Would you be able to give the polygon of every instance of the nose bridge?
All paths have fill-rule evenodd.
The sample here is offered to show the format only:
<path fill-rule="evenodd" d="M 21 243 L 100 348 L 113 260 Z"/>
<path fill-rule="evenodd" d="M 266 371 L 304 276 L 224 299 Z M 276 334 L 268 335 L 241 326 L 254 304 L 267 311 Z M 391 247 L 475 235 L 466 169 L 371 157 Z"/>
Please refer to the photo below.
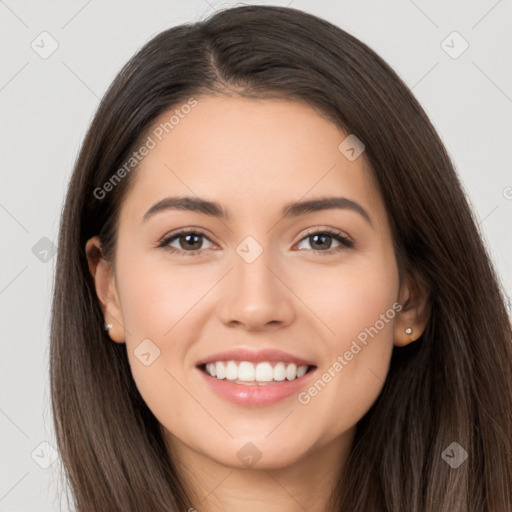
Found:
<path fill-rule="evenodd" d="M 254 237 L 248 235 L 236 248 L 236 253 L 234 254 L 233 267 L 228 284 L 229 290 L 224 296 L 221 310 L 223 321 L 227 323 L 234 322 L 241 323 L 253 328 L 262 327 L 267 324 L 286 323 L 292 319 L 293 311 L 290 294 L 287 288 L 276 275 L 279 264 L 275 252 L 259 243 Z M 268 237 L 264 240 L 269 241 Z"/>
<path fill-rule="evenodd" d="M 269 295 L 274 293 L 276 284 L 270 281 L 276 278 L 269 269 L 275 266 L 275 258 L 272 258 L 270 249 L 257 245 L 252 241 L 244 241 L 237 247 L 234 265 L 234 279 L 236 280 L 235 287 L 238 291 L 238 294 L 249 295 Z"/>

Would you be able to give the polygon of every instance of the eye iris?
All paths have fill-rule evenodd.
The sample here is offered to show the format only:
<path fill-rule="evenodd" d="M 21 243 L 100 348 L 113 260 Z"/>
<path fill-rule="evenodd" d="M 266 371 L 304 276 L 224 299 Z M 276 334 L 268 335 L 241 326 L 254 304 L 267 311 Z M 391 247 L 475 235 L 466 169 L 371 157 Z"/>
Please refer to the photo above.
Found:
<path fill-rule="evenodd" d="M 198 234 L 186 234 L 188 235 L 183 235 L 179 237 L 180 242 L 180 246 L 183 248 L 188 248 L 194 250 L 198 250 L 201 246 L 201 241 L 202 235 Z M 190 241 L 193 239 L 194 239 L 196 240 L 195 245 L 197 246 L 190 247 L 190 245 L 194 245 L 194 242 Z M 184 243 L 189 244 L 188 247 L 182 243 L 183 240 L 187 241 Z"/>
<path fill-rule="evenodd" d="M 330 235 L 324 234 L 315 234 L 310 236 L 310 240 L 315 240 L 313 241 L 315 242 L 310 245 L 314 248 L 316 248 L 315 245 L 318 245 L 317 242 L 318 239 L 321 238 L 325 239 L 326 238 L 330 239 L 332 243 L 332 238 Z M 331 243 L 330 242 L 326 248 L 324 243 L 324 245 L 320 244 L 320 248 L 326 249 L 330 249 Z"/>

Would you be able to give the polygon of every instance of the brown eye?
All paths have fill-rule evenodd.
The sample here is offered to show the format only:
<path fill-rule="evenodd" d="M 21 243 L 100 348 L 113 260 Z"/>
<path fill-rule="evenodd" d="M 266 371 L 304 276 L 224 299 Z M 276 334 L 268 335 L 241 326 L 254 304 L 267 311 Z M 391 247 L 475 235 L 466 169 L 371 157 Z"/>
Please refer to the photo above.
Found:
<path fill-rule="evenodd" d="M 172 252 L 182 253 L 184 255 L 194 255 L 202 250 L 204 241 L 209 239 L 202 233 L 194 231 L 182 231 L 165 238 L 158 246 L 161 247 Z"/>
<path fill-rule="evenodd" d="M 310 242 L 311 249 L 317 249 L 321 250 L 326 249 L 330 249 L 334 238 L 330 235 L 324 234 L 314 234 L 316 235 L 311 235 L 307 238 Z"/>
<path fill-rule="evenodd" d="M 202 235 L 198 234 L 187 234 L 185 235 L 180 235 L 177 239 L 179 242 L 180 248 L 185 249 L 197 250 L 201 248 L 202 244 Z"/>
<path fill-rule="evenodd" d="M 302 239 L 299 245 L 305 240 L 309 241 L 310 250 L 319 253 L 331 254 L 343 249 L 353 247 L 353 242 L 338 232 L 327 230 L 310 232 L 307 236 Z M 339 244 L 332 249 L 333 239 Z"/>

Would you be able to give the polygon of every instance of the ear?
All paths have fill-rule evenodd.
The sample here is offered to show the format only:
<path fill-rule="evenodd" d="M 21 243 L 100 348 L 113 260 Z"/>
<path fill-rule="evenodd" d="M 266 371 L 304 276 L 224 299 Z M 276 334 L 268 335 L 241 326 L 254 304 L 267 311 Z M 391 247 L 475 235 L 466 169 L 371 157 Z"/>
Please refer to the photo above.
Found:
<path fill-rule="evenodd" d="M 103 257 L 99 237 L 95 236 L 87 241 L 85 248 L 89 269 L 94 281 L 96 292 L 105 316 L 105 323 L 109 323 L 113 326 L 109 331 L 109 335 L 112 340 L 122 344 L 125 340 L 125 335 L 124 322 L 116 283 L 114 270 L 111 264 L 106 261 Z"/>
<path fill-rule="evenodd" d="M 424 332 L 430 316 L 430 308 L 429 291 L 426 285 L 419 279 L 413 279 L 411 275 L 407 274 L 404 278 L 400 287 L 399 297 L 398 301 L 402 308 L 398 314 L 395 324 L 394 338 L 396 346 L 404 346 L 418 339 Z"/>

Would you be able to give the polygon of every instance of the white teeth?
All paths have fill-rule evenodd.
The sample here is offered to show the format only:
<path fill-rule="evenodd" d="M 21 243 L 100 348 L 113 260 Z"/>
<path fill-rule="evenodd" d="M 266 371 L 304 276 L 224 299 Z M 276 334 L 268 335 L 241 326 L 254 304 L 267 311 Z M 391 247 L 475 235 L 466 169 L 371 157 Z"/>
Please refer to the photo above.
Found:
<path fill-rule="evenodd" d="M 253 364 L 249 362 L 244 361 L 239 364 L 238 370 L 238 380 L 249 382 L 253 382 L 255 379 L 255 368 Z"/>
<path fill-rule="evenodd" d="M 303 376 L 307 371 L 307 366 L 299 366 L 297 370 L 297 378 L 299 378 Z"/>
<path fill-rule="evenodd" d="M 271 365 L 267 362 L 262 362 L 264 363 L 259 363 L 256 367 L 256 371 L 255 380 L 262 382 L 269 382 L 273 380 L 273 370 Z"/>
<path fill-rule="evenodd" d="M 216 377 L 216 367 L 215 363 L 210 363 L 206 364 L 206 372 L 212 376 L 212 377 Z"/>
<path fill-rule="evenodd" d="M 273 371 L 273 376 L 274 380 L 278 381 L 282 381 L 285 380 L 286 376 L 286 368 L 284 363 L 280 362 L 274 366 Z"/>
<path fill-rule="evenodd" d="M 236 363 L 233 361 L 229 361 L 226 366 L 226 371 L 225 373 L 226 379 L 230 380 L 234 380 L 238 378 L 238 369 Z M 221 363 L 216 363 L 219 364 L 223 364 Z"/>
<path fill-rule="evenodd" d="M 288 380 L 292 380 L 296 377 L 297 373 L 297 366 L 293 363 L 292 363 L 288 365 L 286 369 L 286 377 Z"/>
<path fill-rule="evenodd" d="M 220 361 L 206 364 L 206 372 L 211 376 L 221 380 L 226 379 L 231 381 L 250 382 L 264 383 L 274 381 L 294 380 L 305 375 L 308 369 L 307 365 L 298 366 L 294 363 L 277 362 L 273 367 L 271 362 L 262 362 L 255 365 L 251 362 L 244 361 L 238 362 L 231 360 L 229 361 Z"/>
<path fill-rule="evenodd" d="M 216 378 L 220 379 L 224 379 L 226 377 L 225 366 L 223 362 L 218 362 L 215 364 L 215 368 Z"/>

